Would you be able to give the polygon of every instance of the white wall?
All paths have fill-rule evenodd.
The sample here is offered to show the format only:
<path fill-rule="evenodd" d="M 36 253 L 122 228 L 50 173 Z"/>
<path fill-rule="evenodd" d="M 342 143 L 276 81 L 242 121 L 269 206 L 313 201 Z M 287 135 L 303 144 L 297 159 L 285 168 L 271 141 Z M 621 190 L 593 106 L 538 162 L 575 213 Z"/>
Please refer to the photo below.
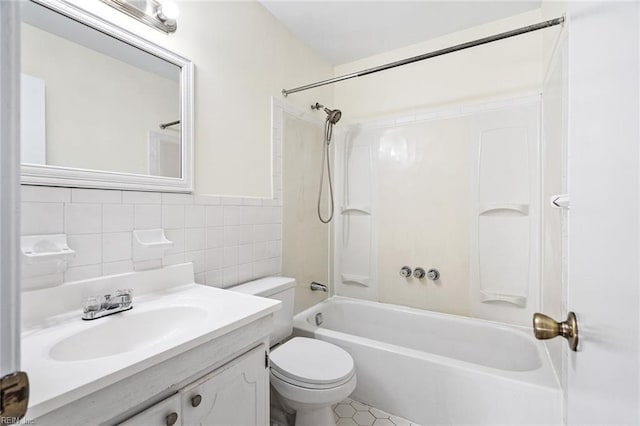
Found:
<path fill-rule="evenodd" d="M 178 80 L 172 80 L 131 65 L 35 27 L 22 23 L 21 28 L 21 62 L 22 72 L 41 79 L 45 81 L 47 164 L 51 165 L 129 173 L 148 174 L 148 155 L 147 139 L 148 131 L 178 135 L 175 129 L 161 130 L 158 124 L 179 119 L 179 89 Z"/>
<path fill-rule="evenodd" d="M 343 110 L 343 119 L 357 121 L 392 114 L 398 114 L 416 109 L 441 107 L 447 105 L 500 99 L 539 93 L 541 89 L 542 74 L 541 31 L 497 42 L 394 69 L 334 84 L 334 106 Z M 341 75 L 428 52 L 538 22 L 542 20 L 539 9 L 529 12 L 367 58 L 335 67 L 335 75 Z"/>
<path fill-rule="evenodd" d="M 469 315 L 471 311 L 470 272 L 470 214 L 472 198 L 471 172 L 473 144 L 467 116 L 395 127 L 383 133 L 378 151 L 378 210 L 379 244 L 378 253 L 379 299 L 384 302 L 400 304 L 456 314 Z M 399 268 L 405 264 L 411 267 L 438 268 L 442 277 L 437 281 L 411 279 L 407 280 L 399 276 Z"/>
<path fill-rule="evenodd" d="M 310 283 L 314 281 L 329 285 L 329 264 L 328 254 L 330 225 L 321 223 L 317 216 L 317 200 L 323 144 L 323 129 L 321 123 L 304 120 L 285 112 L 283 120 L 283 156 L 282 161 L 283 183 L 283 274 L 297 278 L 295 311 L 299 312 L 327 298 L 327 293 L 310 290 Z M 327 211 L 327 200 L 328 192 L 326 176 L 324 182 L 323 212 Z"/>
<path fill-rule="evenodd" d="M 320 79 L 332 74 L 333 68 L 292 35 L 265 9 L 257 2 L 232 2 L 178 1 L 180 12 L 177 33 L 167 35 L 143 24 L 100 2 L 88 2 L 84 0 L 71 0 L 76 4 L 193 61 L 195 65 L 195 192 L 201 194 L 213 194 L 270 197 L 271 188 L 271 145 L 270 96 L 281 97 L 281 89 Z M 306 106 L 317 100 L 328 104 L 332 103 L 332 88 L 300 93 L 290 98 L 291 102 Z"/>

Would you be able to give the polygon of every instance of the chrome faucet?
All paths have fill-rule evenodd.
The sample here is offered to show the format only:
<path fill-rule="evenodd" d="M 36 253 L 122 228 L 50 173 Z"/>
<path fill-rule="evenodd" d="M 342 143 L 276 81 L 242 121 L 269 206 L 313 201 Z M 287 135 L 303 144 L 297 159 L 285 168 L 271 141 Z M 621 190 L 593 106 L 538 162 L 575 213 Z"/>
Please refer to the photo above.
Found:
<path fill-rule="evenodd" d="M 313 291 L 317 291 L 328 292 L 328 288 L 326 285 L 316 282 L 311 282 L 310 287 L 311 290 Z"/>
<path fill-rule="evenodd" d="M 440 274 L 438 270 L 436 269 L 430 269 L 426 274 L 427 278 L 434 281 L 439 279 L 440 278 Z"/>
<path fill-rule="evenodd" d="M 400 276 L 407 278 L 411 277 L 412 273 L 412 269 L 408 266 L 403 266 L 400 271 Z"/>
<path fill-rule="evenodd" d="M 83 306 L 83 311 L 82 320 L 92 320 L 127 310 L 132 309 L 133 289 L 121 289 L 116 291 L 115 294 L 108 294 L 101 296 L 93 296 L 85 297 L 82 302 Z"/>

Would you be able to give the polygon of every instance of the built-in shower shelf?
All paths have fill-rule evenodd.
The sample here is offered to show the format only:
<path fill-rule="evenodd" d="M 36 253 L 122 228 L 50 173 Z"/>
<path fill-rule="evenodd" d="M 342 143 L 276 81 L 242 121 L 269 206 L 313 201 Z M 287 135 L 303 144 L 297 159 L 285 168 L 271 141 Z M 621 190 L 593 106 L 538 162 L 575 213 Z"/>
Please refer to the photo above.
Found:
<path fill-rule="evenodd" d="M 355 206 L 343 206 L 341 209 L 341 213 L 344 214 L 356 213 L 368 215 L 371 215 L 371 207 L 367 205 L 357 206 L 353 205 Z"/>
<path fill-rule="evenodd" d="M 498 214 L 501 212 L 511 212 L 518 213 L 526 217 L 529 213 L 529 204 L 511 203 L 486 203 L 479 206 L 479 214 L 482 215 Z"/>
<path fill-rule="evenodd" d="M 361 275 L 347 274 L 341 274 L 341 279 L 343 283 L 356 284 L 368 287 L 370 282 L 370 277 Z"/>
<path fill-rule="evenodd" d="M 481 301 L 486 303 L 489 302 L 504 302 L 513 304 L 519 307 L 525 307 L 527 297 L 524 295 L 507 294 L 489 291 L 490 290 L 481 290 Z"/>

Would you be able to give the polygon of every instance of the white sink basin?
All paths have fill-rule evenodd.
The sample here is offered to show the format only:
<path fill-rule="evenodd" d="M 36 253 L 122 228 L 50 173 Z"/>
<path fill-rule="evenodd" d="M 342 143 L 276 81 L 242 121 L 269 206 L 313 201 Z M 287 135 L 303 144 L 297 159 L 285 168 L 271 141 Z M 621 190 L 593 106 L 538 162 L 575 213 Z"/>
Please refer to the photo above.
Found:
<path fill-rule="evenodd" d="M 49 356 L 53 359 L 59 361 L 79 361 L 112 356 L 151 346 L 164 340 L 179 337 L 183 334 L 188 334 L 192 326 L 203 321 L 207 316 L 207 312 L 200 308 L 192 306 L 168 306 L 162 308 L 137 312 L 135 307 L 131 310 L 90 321 L 92 326 L 69 336 L 60 341 L 50 349 Z"/>

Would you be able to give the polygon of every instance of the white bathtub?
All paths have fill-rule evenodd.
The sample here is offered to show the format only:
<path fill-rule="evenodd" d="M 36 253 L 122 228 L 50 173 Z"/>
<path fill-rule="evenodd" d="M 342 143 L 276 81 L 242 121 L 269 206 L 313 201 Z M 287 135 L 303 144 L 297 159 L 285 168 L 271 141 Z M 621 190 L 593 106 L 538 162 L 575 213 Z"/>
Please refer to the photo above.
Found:
<path fill-rule="evenodd" d="M 295 316 L 293 334 L 321 339 L 341 346 L 353 356 L 355 362 L 358 384 L 351 398 L 425 425 L 561 425 L 561 391 L 543 344 L 533 338 L 530 329 L 481 320 L 335 296 Z M 316 313 L 322 313 L 323 323 L 316 327 Z"/>

